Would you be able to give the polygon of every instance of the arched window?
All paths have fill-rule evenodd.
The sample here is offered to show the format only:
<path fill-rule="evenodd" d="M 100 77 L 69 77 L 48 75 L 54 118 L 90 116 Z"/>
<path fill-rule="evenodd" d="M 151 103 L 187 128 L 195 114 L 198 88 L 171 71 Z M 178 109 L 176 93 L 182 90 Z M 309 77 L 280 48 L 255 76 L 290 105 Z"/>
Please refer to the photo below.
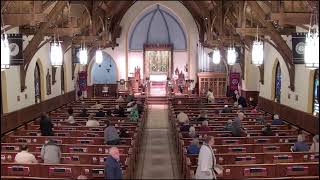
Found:
<path fill-rule="evenodd" d="M 276 69 L 275 84 L 275 96 L 276 102 L 280 103 L 281 93 L 281 72 L 280 63 L 278 62 Z"/>
<path fill-rule="evenodd" d="M 319 70 L 317 70 L 315 71 L 314 80 L 314 85 L 313 100 L 313 114 L 317 116 L 319 115 Z"/>
<path fill-rule="evenodd" d="M 40 82 L 41 84 L 40 75 L 40 69 L 38 64 L 37 62 L 35 67 L 34 74 L 34 81 L 35 97 L 35 103 L 40 103 L 41 101 L 41 86 Z"/>
<path fill-rule="evenodd" d="M 61 94 L 64 94 L 64 67 L 62 64 L 61 69 Z"/>

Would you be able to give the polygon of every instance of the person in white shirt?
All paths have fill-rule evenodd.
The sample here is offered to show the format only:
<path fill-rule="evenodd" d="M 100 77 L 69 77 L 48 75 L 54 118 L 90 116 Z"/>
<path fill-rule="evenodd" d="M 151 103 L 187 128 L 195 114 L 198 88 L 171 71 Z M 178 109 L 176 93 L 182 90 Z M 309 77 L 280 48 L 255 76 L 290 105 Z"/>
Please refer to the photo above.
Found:
<path fill-rule="evenodd" d="M 184 123 L 188 121 L 189 121 L 188 115 L 182 111 L 179 111 L 181 112 L 177 115 L 177 119 L 179 123 Z"/>
<path fill-rule="evenodd" d="M 125 101 L 121 95 L 118 97 L 118 100 L 117 98 L 115 102 L 119 102 L 117 103 L 121 102 L 125 102 Z"/>
<path fill-rule="evenodd" d="M 216 165 L 216 159 L 212 147 L 214 144 L 214 137 L 210 136 L 206 136 L 208 137 L 205 137 L 203 145 L 201 146 L 198 158 L 198 165 L 195 176 L 196 179 L 216 179 L 216 176 L 213 169 Z"/>
<path fill-rule="evenodd" d="M 319 151 L 319 135 L 315 135 L 313 138 L 313 142 L 310 148 L 309 152 L 314 152 L 318 153 Z"/>
<path fill-rule="evenodd" d="M 88 118 L 88 122 L 87 120 L 86 125 L 88 127 L 95 127 L 100 126 L 99 122 L 96 120 L 95 120 L 93 115 L 91 113 Z"/>
<path fill-rule="evenodd" d="M 69 116 L 67 120 L 65 121 L 71 124 L 74 124 L 75 122 L 75 120 L 73 114 L 73 109 L 69 108 L 71 109 L 68 109 L 68 114 Z"/>
<path fill-rule="evenodd" d="M 100 101 L 97 101 L 95 105 L 91 106 L 91 108 L 98 109 L 100 109 L 104 107 L 101 103 L 100 105 Z"/>
<path fill-rule="evenodd" d="M 18 163 L 24 164 L 29 163 L 36 163 L 38 162 L 33 154 L 29 153 L 28 150 L 28 146 L 25 144 L 24 143 L 21 147 L 21 152 L 17 153 L 15 157 L 15 162 Z"/>
<path fill-rule="evenodd" d="M 206 96 L 208 101 L 208 103 L 213 103 L 215 98 L 214 97 L 212 89 L 209 89 Z"/>

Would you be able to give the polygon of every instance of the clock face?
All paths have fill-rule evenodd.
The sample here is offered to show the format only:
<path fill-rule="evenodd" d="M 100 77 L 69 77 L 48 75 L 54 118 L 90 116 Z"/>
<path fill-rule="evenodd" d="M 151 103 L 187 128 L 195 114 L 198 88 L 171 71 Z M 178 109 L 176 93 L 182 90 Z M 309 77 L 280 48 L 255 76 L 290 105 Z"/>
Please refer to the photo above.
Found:
<path fill-rule="evenodd" d="M 9 47 L 10 49 L 10 55 L 12 56 L 16 56 L 19 52 L 19 46 L 15 43 L 10 43 Z"/>
<path fill-rule="evenodd" d="M 304 53 L 305 43 L 304 42 L 300 42 L 296 45 L 295 49 L 298 54 L 303 54 Z"/>

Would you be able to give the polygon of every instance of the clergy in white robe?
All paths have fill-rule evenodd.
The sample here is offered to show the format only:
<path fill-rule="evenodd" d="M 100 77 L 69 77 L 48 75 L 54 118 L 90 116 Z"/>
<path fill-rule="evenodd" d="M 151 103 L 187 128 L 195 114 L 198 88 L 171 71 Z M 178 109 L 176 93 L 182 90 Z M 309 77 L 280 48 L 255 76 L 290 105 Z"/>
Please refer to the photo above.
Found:
<path fill-rule="evenodd" d="M 208 91 L 206 96 L 209 103 L 213 103 L 215 98 L 214 97 L 213 93 L 211 89 L 208 90 L 210 91 Z"/>
<path fill-rule="evenodd" d="M 216 160 L 215 159 L 213 149 L 211 148 L 211 144 L 212 146 L 214 141 L 213 138 L 213 137 L 210 138 L 213 140 L 209 140 L 209 143 L 204 143 L 201 147 L 198 158 L 198 165 L 195 176 L 196 179 L 216 179 L 216 176 L 213 169 L 216 164 Z"/>

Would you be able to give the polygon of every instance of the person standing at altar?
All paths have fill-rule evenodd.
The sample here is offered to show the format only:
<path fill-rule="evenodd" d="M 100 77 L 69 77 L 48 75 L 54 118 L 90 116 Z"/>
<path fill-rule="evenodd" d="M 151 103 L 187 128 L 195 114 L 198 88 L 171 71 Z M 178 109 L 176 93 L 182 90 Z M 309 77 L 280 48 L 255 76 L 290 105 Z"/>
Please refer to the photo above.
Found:
<path fill-rule="evenodd" d="M 214 97 L 213 92 L 211 88 L 210 87 L 207 93 L 206 97 L 208 101 L 208 103 L 213 103 L 215 98 Z"/>

